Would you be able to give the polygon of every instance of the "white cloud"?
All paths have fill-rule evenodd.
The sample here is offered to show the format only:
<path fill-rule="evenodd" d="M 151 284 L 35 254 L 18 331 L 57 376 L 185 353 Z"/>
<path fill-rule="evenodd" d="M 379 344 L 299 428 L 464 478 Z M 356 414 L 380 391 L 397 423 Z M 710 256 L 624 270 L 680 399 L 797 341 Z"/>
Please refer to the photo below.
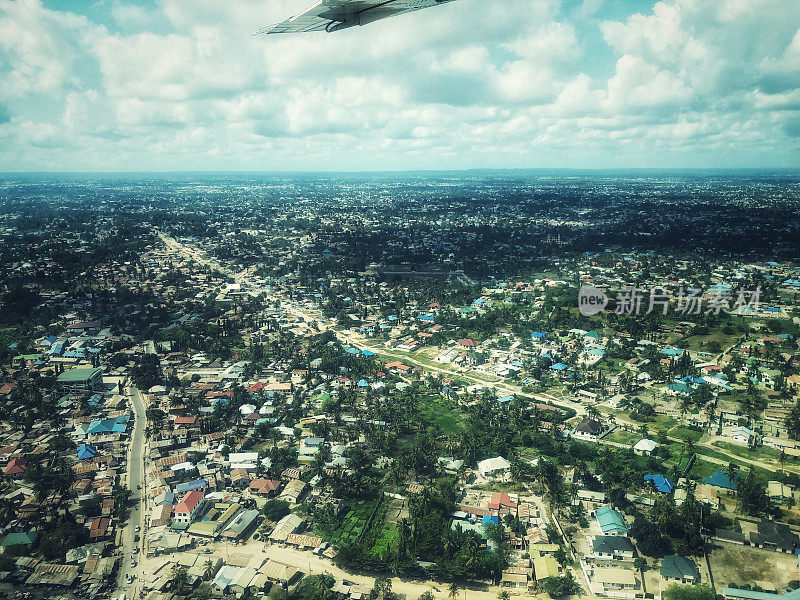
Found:
<path fill-rule="evenodd" d="M 663 0 L 644 11 L 613 21 L 604 16 L 607 2 L 593 0 L 576 3 L 564 0 L 466 0 L 335 34 L 251 37 L 253 31 L 305 8 L 308 0 L 240 0 L 232 4 L 211 0 L 159 0 L 153 9 L 121 0 L 111 3 L 109 29 L 78 15 L 45 9 L 38 0 L 0 0 L 0 85 L 6 118 L 0 118 L 0 137 L 19 150 L 0 149 L 0 168 L 187 168 L 383 168 L 539 165 L 544 157 L 577 166 L 601 166 L 610 155 L 635 162 L 655 145 L 686 156 L 716 148 L 751 146 L 785 161 L 796 154 L 800 103 L 800 3 L 777 0 Z M 78 145 L 82 152 L 63 152 Z"/>

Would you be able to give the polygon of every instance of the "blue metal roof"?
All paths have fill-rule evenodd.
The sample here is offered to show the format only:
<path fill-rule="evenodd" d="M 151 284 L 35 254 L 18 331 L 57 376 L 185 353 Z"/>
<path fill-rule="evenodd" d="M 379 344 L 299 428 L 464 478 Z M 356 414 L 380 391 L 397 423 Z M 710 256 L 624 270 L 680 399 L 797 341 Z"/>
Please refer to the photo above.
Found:
<path fill-rule="evenodd" d="M 705 478 L 701 481 L 707 484 L 726 489 L 735 490 L 737 489 L 736 483 L 731 480 L 726 473 L 717 471 L 710 477 Z"/>
<path fill-rule="evenodd" d="M 644 476 L 644 481 L 648 482 L 652 482 L 655 486 L 657 491 L 667 494 L 671 493 L 674 489 L 674 485 L 669 479 L 664 476 L 660 474 L 650 474 Z"/>
<path fill-rule="evenodd" d="M 205 479 L 199 479 L 176 485 L 175 490 L 176 494 L 180 494 L 195 490 L 202 489 L 207 487 L 207 483 Z"/>
<path fill-rule="evenodd" d="M 612 508 L 604 505 L 596 510 L 596 517 L 603 533 L 616 532 L 627 534 L 628 530 L 623 517 L 619 512 Z"/>

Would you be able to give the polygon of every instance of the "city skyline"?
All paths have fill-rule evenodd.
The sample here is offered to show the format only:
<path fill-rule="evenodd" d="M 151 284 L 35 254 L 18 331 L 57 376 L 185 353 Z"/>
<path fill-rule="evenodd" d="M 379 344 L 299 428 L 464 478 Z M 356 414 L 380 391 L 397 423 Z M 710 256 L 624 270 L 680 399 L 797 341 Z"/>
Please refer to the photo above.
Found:
<path fill-rule="evenodd" d="M 433 9 L 338 33 L 276 38 L 250 37 L 253 32 L 305 8 L 305 0 L 236 3 L 233 7 L 217 2 L 89 2 L 27 0 L 0 4 L 0 171 L 372 171 L 494 168 L 800 168 L 800 5 L 764 0 L 630 2 L 593 0 L 574 2 L 512 0 L 483 9 L 479 0 L 460 0 Z"/>

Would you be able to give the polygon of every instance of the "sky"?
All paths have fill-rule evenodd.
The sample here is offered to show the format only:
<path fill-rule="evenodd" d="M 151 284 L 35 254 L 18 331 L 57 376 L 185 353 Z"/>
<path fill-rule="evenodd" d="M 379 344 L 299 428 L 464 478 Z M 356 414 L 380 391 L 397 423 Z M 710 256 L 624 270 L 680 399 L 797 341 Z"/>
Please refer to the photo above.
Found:
<path fill-rule="evenodd" d="M 304 10 L 311 0 L 0 0 L 0 171 L 341 171 L 509 168 L 800 168 L 800 2 L 791 0 L 461 0 L 342 32 L 252 37 L 256 30 Z"/>

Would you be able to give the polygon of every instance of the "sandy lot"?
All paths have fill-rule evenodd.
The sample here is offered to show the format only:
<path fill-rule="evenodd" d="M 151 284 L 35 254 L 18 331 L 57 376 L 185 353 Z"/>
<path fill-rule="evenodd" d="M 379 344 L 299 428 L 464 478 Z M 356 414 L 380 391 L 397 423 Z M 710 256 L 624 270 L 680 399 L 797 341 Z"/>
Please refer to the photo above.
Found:
<path fill-rule="evenodd" d="M 755 582 L 764 582 L 774 585 L 780 592 L 791 580 L 798 579 L 798 557 L 759 549 L 731 544 L 717 544 L 721 547 L 714 550 L 710 555 L 710 563 L 717 593 L 721 593 L 722 589 L 731 583 L 738 584 L 751 584 Z"/>

